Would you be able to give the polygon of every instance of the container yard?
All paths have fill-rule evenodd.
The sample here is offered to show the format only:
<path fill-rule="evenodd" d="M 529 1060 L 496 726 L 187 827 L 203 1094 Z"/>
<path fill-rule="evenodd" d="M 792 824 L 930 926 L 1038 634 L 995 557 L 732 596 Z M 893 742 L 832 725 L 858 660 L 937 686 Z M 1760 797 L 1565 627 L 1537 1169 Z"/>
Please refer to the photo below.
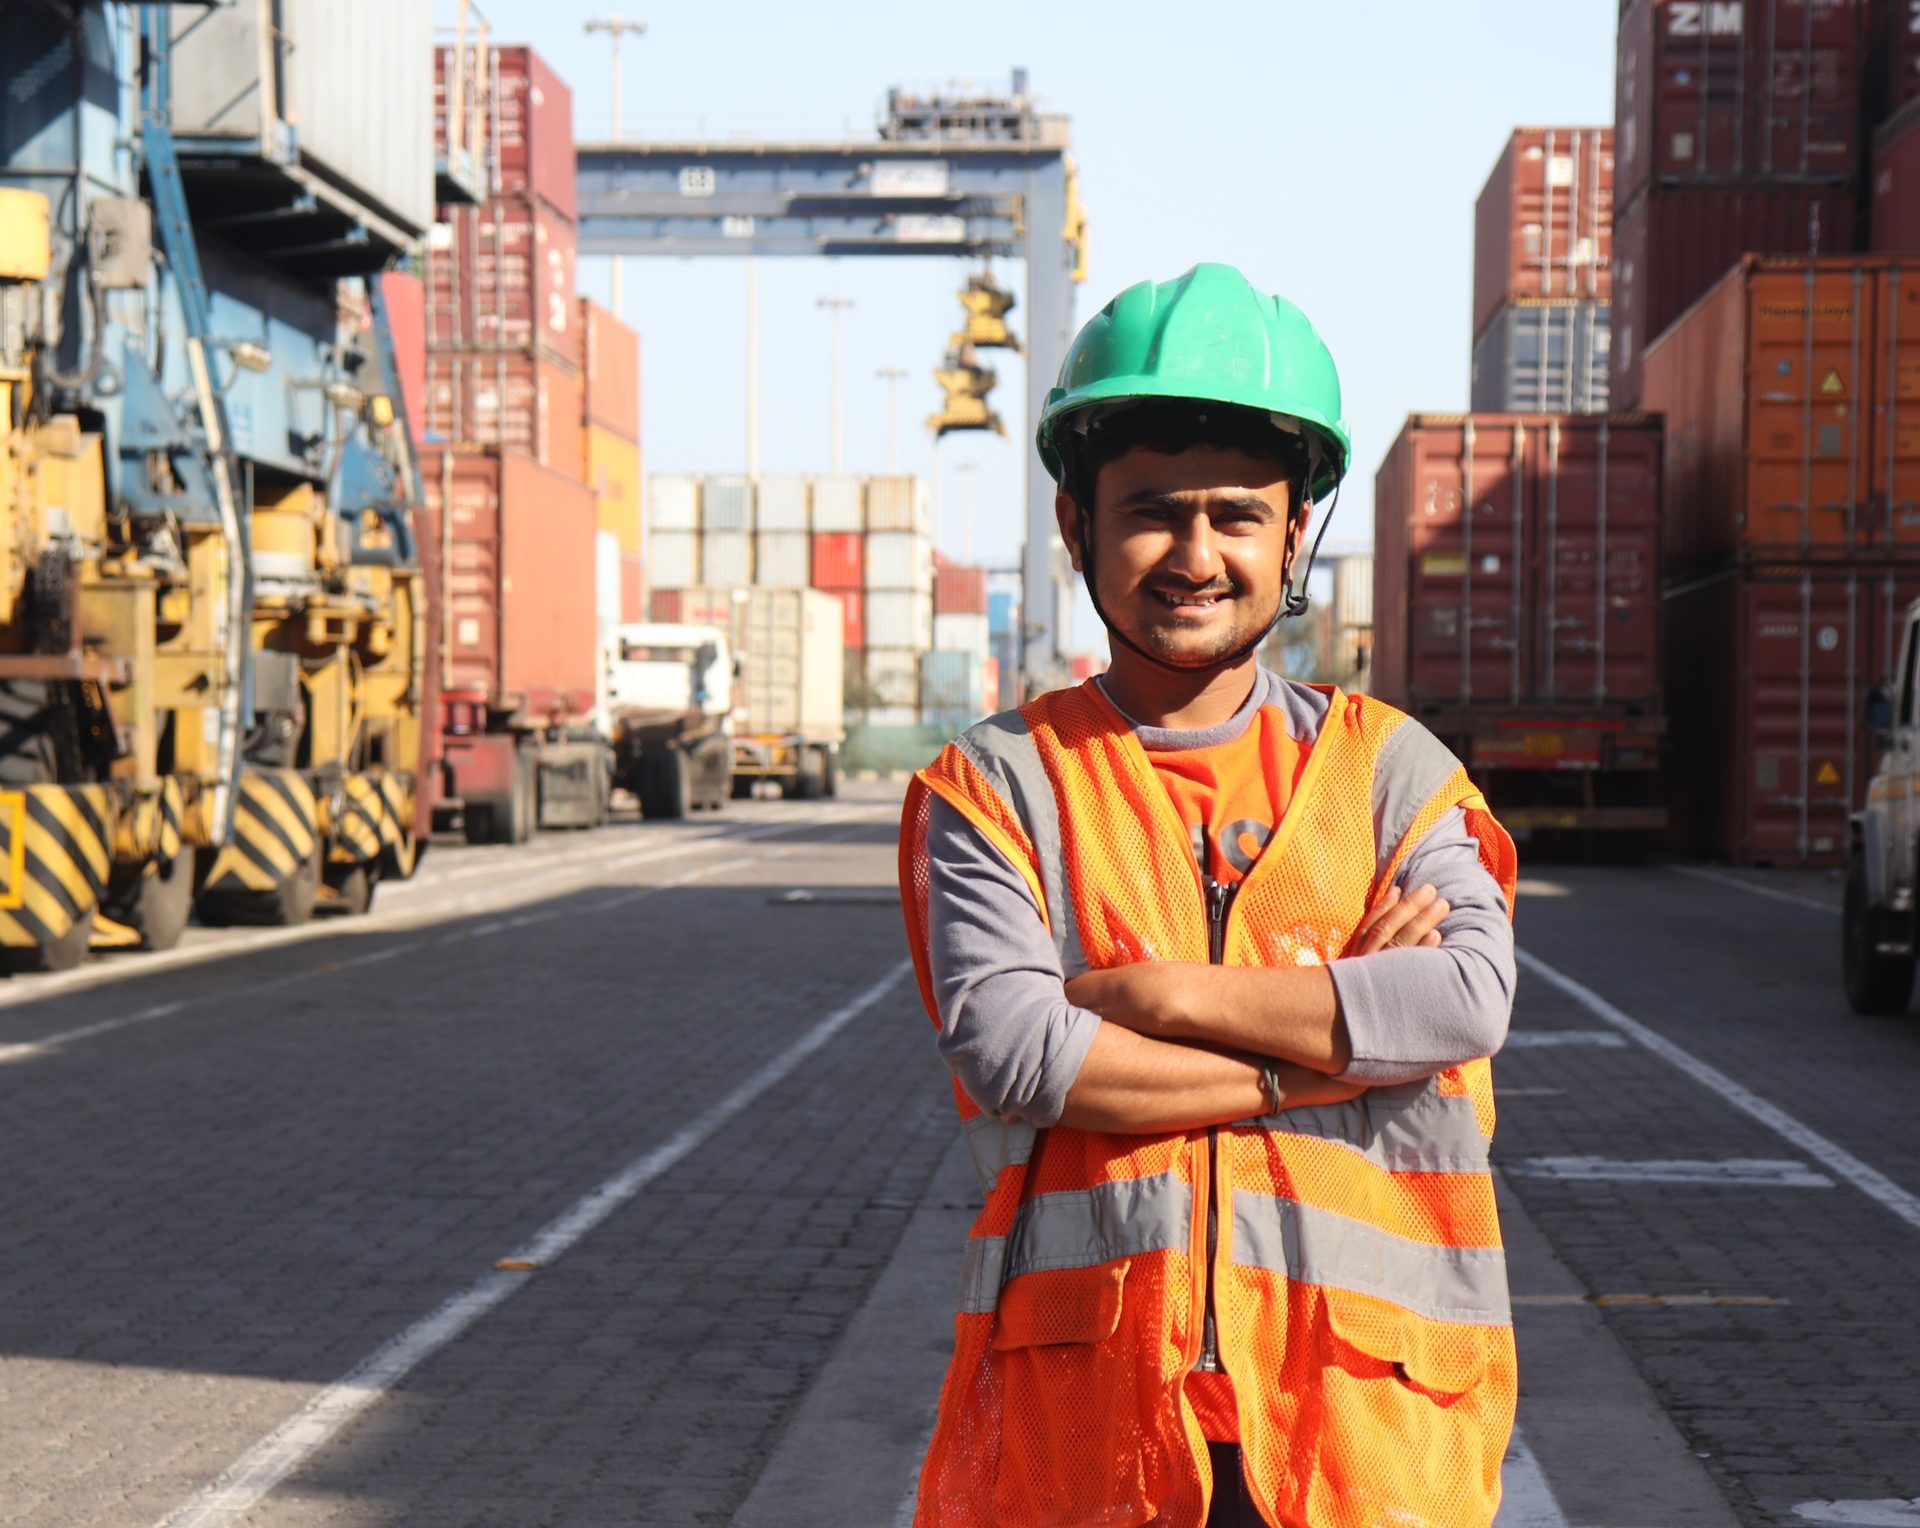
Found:
<path fill-rule="evenodd" d="M 1535 1528 L 1909 1528 L 1920 1519 L 1920 1147 L 1864 1102 L 1920 1080 L 1920 836 L 1920 5 L 1914 0 L 1566 0 L 1557 6 L 1255 8 L 1227 23 L 1159 17 L 1128 71 L 1087 69 L 1085 14 L 986 4 L 958 32 L 766 5 L 625 14 L 568 0 L 0 0 L 0 1222 L 0 1528 L 1084 1525 Z M 1115 294 L 1202 261 L 1300 305 L 1339 372 L 1325 420 L 1262 401 L 1274 425 L 1351 437 L 1345 483 L 1316 497 L 1287 591 L 1306 598 L 1254 651 L 1290 688 L 1257 719 L 1260 767 L 1236 788 L 1223 687 L 1108 634 L 1062 539 L 1075 514 L 1035 447 L 1042 412 L 1107 364 L 1075 335 L 1128 329 Z M 1081 523 L 1169 547 L 1146 583 L 1197 627 L 1246 557 L 1248 485 L 1208 503 L 1161 484 Z M 1230 1106 L 1157 1072 L 1103 1113 L 1116 1048 L 1260 1076 Z M 1446 881 L 1432 934 L 1376 950 L 1368 924 Z M 1171 284 L 1156 298 L 1144 375 L 1186 345 Z M 1197 1000 L 1209 952 L 1253 998 L 1223 1020 Z M 1227 366 L 1293 388 L 1297 335 Z M 1453 1066 L 1426 1057 L 1485 1008 L 1502 1020 Z M 972 1047 L 1029 1041 L 989 1080 Z M 1185 836 L 1147 840 L 1163 788 Z M 1196 867 L 1206 928 L 1175 925 Z M 1272 856 L 1284 895 L 1238 897 Z M 1095 405 L 1163 396 L 1133 377 Z"/>

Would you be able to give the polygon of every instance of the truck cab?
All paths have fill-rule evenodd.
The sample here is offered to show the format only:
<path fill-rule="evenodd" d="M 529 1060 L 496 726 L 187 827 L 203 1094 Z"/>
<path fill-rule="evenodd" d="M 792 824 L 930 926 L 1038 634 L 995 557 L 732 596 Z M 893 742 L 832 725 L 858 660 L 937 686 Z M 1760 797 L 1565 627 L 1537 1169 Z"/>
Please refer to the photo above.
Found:
<path fill-rule="evenodd" d="M 1863 809 L 1852 815 L 1843 905 L 1843 979 L 1850 1007 L 1862 1014 L 1896 1014 L 1905 1011 L 1911 998 L 1916 962 L 1916 860 L 1920 853 L 1920 726 L 1920 600 L 1904 611 L 1899 659 L 1893 686 L 1875 686 L 1868 696 L 1865 724 L 1881 759 L 1868 785 Z"/>
<path fill-rule="evenodd" d="M 699 809 L 719 810 L 733 792 L 732 716 L 737 663 L 728 634 L 716 627 L 642 622 L 616 627 L 608 664 L 607 705 L 616 754 L 616 782 L 637 796 L 644 818 L 677 818 Z"/>

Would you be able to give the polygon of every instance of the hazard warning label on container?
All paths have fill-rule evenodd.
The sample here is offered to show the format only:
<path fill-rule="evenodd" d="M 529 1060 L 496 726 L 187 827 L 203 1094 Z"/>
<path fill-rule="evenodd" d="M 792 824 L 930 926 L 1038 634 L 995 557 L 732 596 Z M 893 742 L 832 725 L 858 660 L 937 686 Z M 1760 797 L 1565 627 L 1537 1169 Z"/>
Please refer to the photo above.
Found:
<path fill-rule="evenodd" d="M 1837 369 L 1829 369 L 1819 384 L 1819 392 L 1823 395 L 1831 396 L 1845 393 L 1845 385 Z"/>
<path fill-rule="evenodd" d="M 1822 786 L 1836 785 L 1840 783 L 1840 774 L 1833 761 L 1823 761 L 1816 772 L 1815 782 Z"/>

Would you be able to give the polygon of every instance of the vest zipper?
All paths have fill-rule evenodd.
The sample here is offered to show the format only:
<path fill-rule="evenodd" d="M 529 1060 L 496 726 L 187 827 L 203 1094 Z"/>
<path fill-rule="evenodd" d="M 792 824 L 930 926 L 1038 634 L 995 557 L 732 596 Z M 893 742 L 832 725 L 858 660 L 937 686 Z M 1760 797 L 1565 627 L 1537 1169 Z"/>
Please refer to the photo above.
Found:
<path fill-rule="evenodd" d="M 1208 1131 L 1208 1199 L 1202 1349 L 1195 1368 L 1202 1372 L 1220 1372 L 1215 1307 L 1215 1261 L 1217 1257 L 1219 1188 L 1218 1126 L 1209 1126 Z M 1202 870 L 1202 886 L 1209 924 L 1209 960 L 1214 965 L 1224 964 L 1226 924 L 1237 887 L 1221 884 Z"/>

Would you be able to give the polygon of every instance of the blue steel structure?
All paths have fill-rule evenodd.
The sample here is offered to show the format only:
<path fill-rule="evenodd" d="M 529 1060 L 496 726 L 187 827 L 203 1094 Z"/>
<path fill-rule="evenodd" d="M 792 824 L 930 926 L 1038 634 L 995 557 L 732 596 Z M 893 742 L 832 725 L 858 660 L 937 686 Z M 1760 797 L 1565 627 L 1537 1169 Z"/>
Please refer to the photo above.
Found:
<path fill-rule="evenodd" d="M 1045 398 L 1066 354 L 1074 329 L 1074 286 L 1084 273 L 1085 231 L 1065 118 L 1039 114 L 1027 96 L 1024 71 L 1016 71 L 1011 98 L 915 99 L 893 91 L 877 139 L 842 143 L 644 142 L 581 143 L 577 147 L 580 252 L 616 256 L 763 256 L 1006 257 L 1024 262 L 1028 440 L 1032 439 Z M 1027 463 L 1021 669 L 1029 691 L 1050 686 L 1064 674 L 1071 574 L 1054 523 L 1052 481 L 1031 451 Z"/>

